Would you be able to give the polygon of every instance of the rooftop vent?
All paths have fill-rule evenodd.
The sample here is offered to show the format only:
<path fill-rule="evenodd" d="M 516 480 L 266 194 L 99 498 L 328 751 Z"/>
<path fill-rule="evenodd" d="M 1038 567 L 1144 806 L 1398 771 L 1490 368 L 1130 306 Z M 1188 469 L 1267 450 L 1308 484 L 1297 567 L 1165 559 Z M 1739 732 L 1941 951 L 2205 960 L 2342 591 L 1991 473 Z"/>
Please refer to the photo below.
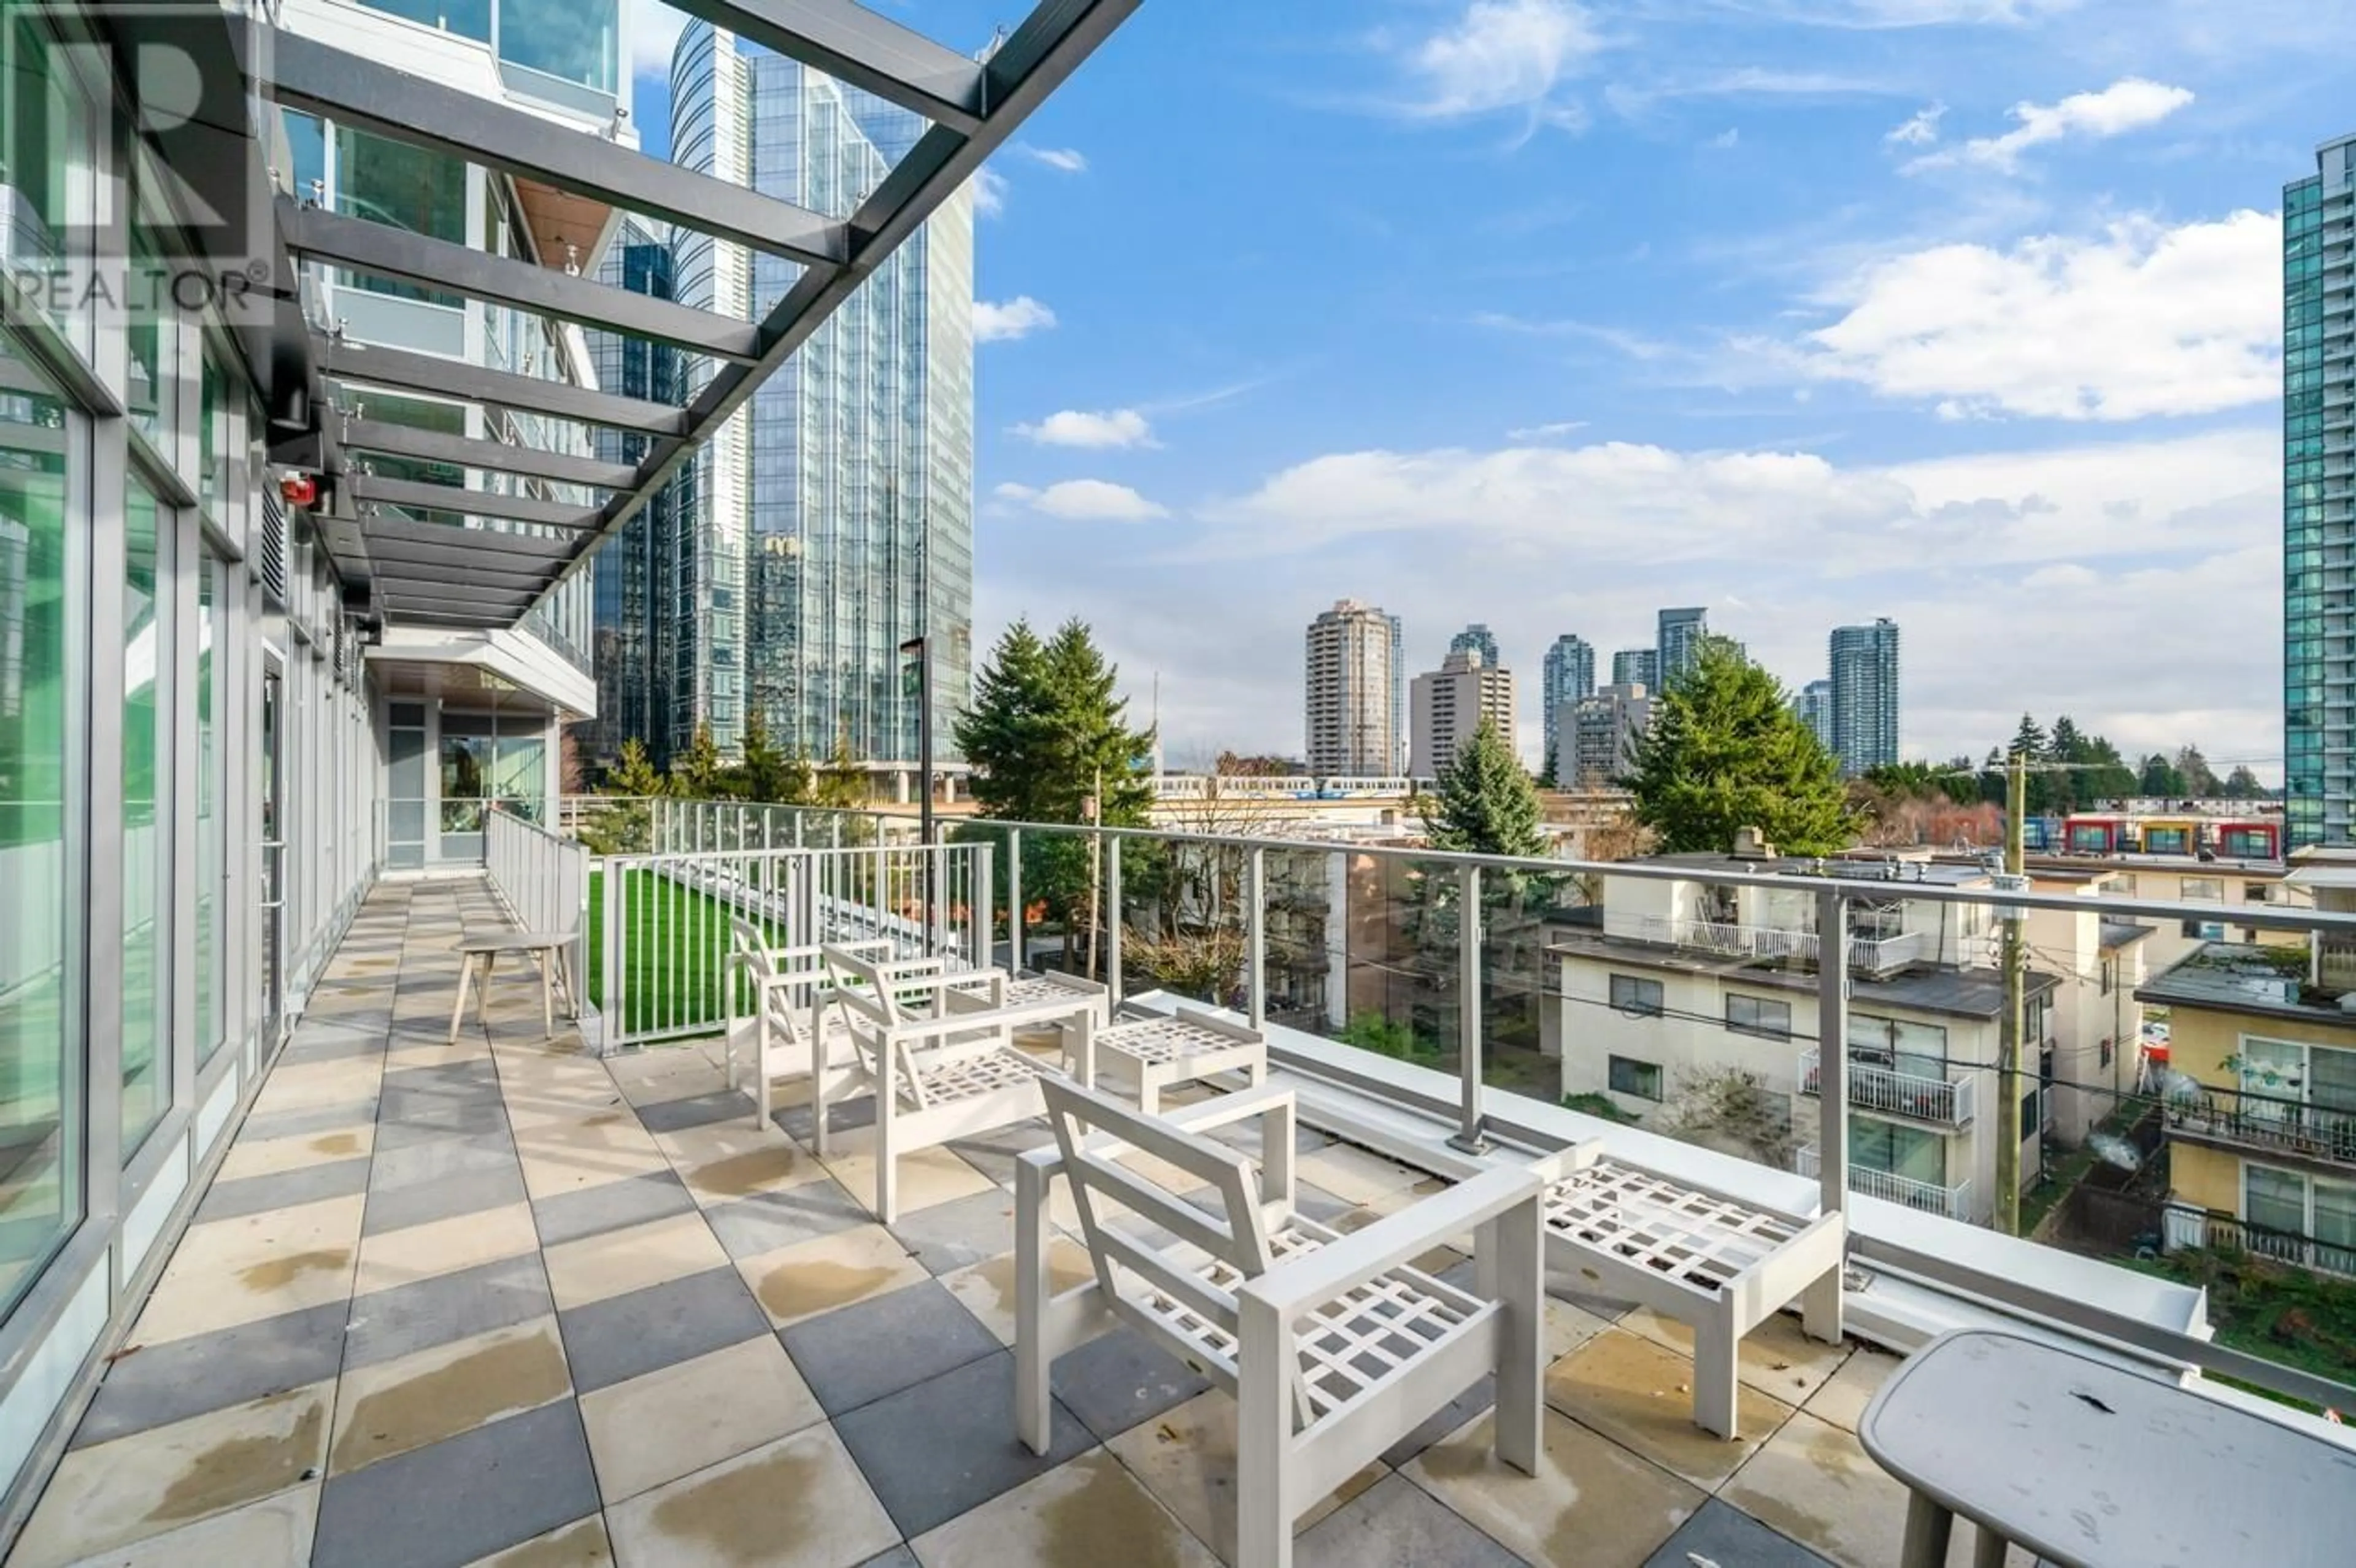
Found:
<path fill-rule="evenodd" d="M 1738 829 L 1735 835 L 1730 857 L 1737 859 L 1762 861 L 1775 859 L 1774 846 L 1764 838 L 1762 830 L 1755 827 L 1746 827 Z"/>

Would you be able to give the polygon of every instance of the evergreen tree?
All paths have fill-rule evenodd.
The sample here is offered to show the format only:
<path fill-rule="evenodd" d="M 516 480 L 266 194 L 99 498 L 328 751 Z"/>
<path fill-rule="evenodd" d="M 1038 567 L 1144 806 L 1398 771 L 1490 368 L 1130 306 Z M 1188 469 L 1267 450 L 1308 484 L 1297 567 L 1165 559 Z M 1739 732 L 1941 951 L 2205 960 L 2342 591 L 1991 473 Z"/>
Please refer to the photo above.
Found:
<path fill-rule="evenodd" d="M 835 747 L 824 767 L 818 772 L 814 788 L 815 803 L 821 807 L 837 810 L 859 809 L 868 805 L 871 798 L 870 782 L 866 772 L 862 769 L 846 724 L 839 729 Z"/>
<path fill-rule="evenodd" d="M 1720 647 L 1705 646 L 1695 669 L 1666 690 L 1655 709 L 1651 730 L 1638 743 L 1629 785 L 1636 795 L 1638 819 L 1659 833 L 1662 848 L 1670 852 L 1725 850 L 1741 827 L 1757 827 L 1783 852 L 1823 854 L 1847 847 L 1856 826 L 1835 763 L 1791 709 L 1780 684 L 1765 671 Z"/>
<path fill-rule="evenodd" d="M 1050 677 L 1044 645 L 1023 619 L 1009 627 L 975 676 L 973 704 L 954 720 L 952 731 L 957 746 L 975 770 L 969 788 L 983 815 L 1016 821 L 1074 820 L 1053 815 L 1050 797 L 1060 799 L 1063 792 L 1050 787 Z"/>
<path fill-rule="evenodd" d="M 672 761 L 668 794 L 685 799 L 702 800 L 716 798 L 722 792 L 723 766 L 708 724 L 698 724 L 690 746 Z"/>
<path fill-rule="evenodd" d="M 610 777 L 607 793 L 632 798 L 647 798 L 662 795 L 666 791 L 666 782 L 663 775 L 653 766 L 644 744 L 635 736 L 623 742 L 616 767 Z"/>
<path fill-rule="evenodd" d="M 2262 798 L 2267 792 L 2247 764 L 2234 766 L 2223 783 L 2222 793 L 2227 798 L 2241 799 Z"/>
<path fill-rule="evenodd" d="M 1445 850 L 1526 857 L 1547 854 L 1547 839 L 1540 829 L 1541 807 L 1530 777 L 1493 724 L 1484 720 L 1440 773 L 1434 791 L 1421 797 L 1420 811 L 1432 847 Z"/>
<path fill-rule="evenodd" d="M 736 772 L 744 798 L 763 804 L 798 804 L 792 791 L 793 761 L 770 738 L 761 707 L 756 703 L 748 707 L 744 736 L 742 761 Z"/>
<path fill-rule="evenodd" d="M 642 742 L 635 737 L 624 741 L 616 765 L 607 778 L 604 794 L 617 797 L 594 809 L 583 823 L 581 837 L 594 853 L 604 855 L 643 853 L 651 850 L 652 810 L 649 801 L 667 793 L 666 779 L 653 765 Z"/>
<path fill-rule="evenodd" d="M 2197 745 L 2187 744 L 2179 751 L 2175 759 L 2175 766 L 2184 775 L 2186 795 L 2195 797 L 2215 797 L 2222 793 L 2222 784 Z"/>
<path fill-rule="evenodd" d="M 2048 755 L 2048 743 L 2044 731 L 2029 714 L 2024 713 L 2009 751 L 2020 753 L 2029 762 L 2043 761 Z"/>
<path fill-rule="evenodd" d="M 2147 796 L 2173 799 L 2181 797 L 2186 794 L 2182 773 L 2175 768 L 2165 754 L 2154 752 L 2142 759 L 2138 779 L 2138 792 Z"/>

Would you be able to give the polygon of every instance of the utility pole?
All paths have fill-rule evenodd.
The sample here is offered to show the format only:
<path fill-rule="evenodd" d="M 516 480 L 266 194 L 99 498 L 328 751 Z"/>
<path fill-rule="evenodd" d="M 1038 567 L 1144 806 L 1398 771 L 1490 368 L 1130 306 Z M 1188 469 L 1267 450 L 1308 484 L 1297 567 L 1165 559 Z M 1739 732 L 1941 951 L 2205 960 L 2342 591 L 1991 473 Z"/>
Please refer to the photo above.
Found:
<path fill-rule="evenodd" d="M 2020 1065 L 2025 1023 L 2026 949 L 2022 926 L 2026 910 L 2010 905 L 2003 911 L 2003 948 L 2004 1005 L 1998 1059 L 1995 1225 L 2001 1233 L 2011 1235 L 2019 1232 L 2020 1149 L 2023 1134 L 2020 1118 Z M 2005 867 L 2008 891 L 2019 891 L 2025 883 L 2026 756 L 2018 748 L 2008 755 Z"/>

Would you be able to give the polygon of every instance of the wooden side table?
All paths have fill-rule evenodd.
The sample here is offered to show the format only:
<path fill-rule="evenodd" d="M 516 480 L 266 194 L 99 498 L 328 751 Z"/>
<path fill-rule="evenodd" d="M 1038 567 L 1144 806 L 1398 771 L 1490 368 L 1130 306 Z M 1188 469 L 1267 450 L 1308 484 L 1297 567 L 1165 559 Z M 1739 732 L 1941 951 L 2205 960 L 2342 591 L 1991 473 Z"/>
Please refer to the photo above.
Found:
<path fill-rule="evenodd" d="M 553 991 L 561 982 L 569 1006 L 577 1009 L 579 994 L 570 966 L 570 952 L 577 935 L 568 933 L 507 932 L 463 937 L 453 947 L 462 955 L 460 979 L 452 1014 L 449 1039 L 454 1044 L 458 1037 L 470 991 L 476 997 L 478 1019 L 487 1029 L 487 989 L 495 958 L 499 955 L 510 953 L 530 955 L 538 962 L 542 989 L 544 1038 L 553 1038 Z"/>

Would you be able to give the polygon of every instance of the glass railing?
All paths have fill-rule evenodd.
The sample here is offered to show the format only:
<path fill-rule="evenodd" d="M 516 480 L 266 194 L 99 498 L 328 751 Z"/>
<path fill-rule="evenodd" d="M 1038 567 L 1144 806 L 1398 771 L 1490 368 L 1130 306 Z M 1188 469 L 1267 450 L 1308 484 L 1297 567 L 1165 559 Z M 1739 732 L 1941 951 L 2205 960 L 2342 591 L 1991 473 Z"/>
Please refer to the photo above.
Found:
<path fill-rule="evenodd" d="M 2245 1244 L 2229 1226 L 2180 1242 L 2159 1220 L 2169 1208 L 2209 1209 L 2170 1188 L 2169 1145 L 2199 1117 L 2248 1137 L 2308 1138 L 2311 1157 L 2340 1157 L 2339 1124 L 2224 1118 L 2206 1100 L 2159 1115 L 2161 1089 L 2137 1055 L 2137 1004 L 2094 991 L 2102 965 L 2057 950 L 2038 912 L 2088 913 L 2165 928 L 2201 915 L 2203 905 L 1997 891 L 1973 874 L 1905 883 L 1906 933 L 1926 933 L 1906 963 L 1856 963 L 1820 965 L 1812 951 L 1705 951 L 1643 926 L 1683 918 L 1680 904 L 1771 912 L 1719 927 L 1851 931 L 1855 903 L 1890 901 L 1887 873 L 1843 877 L 1844 862 L 1709 872 L 1707 895 L 1688 867 L 1479 857 L 1311 832 L 1276 817 L 1222 833 L 1002 823 L 944 815 L 940 837 L 991 845 L 988 936 L 959 938 L 1025 967 L 1095 974 L 1132 1007 L 1208 1002 L 1265 1025 L 1279 1062 L 1441 1120 L 1460 1149 L 1496 1143 L 1547 1147 L 1591 1136 L 1751 1201 L 1794 1212 L 1844 1209 L 1858 1264 L 2315 1403 L 2356 1404 L 2356 1363 L 2276 1359 L 2261 1314 L 2208 1296 L 2187 1250 Z M 567 801 L 566 819 L 667 854 L 916 842 L 916 811 L 841 811 L 752 802 Z M 2010 910 L 2031 925 L 2023 995 L 2048 1000 L 2015 1067 L 2007 1067 L 1999 931 Z M 2319 932 L 2356 941 L 2356 917 L 2254 903 L 2234 919 L 2304 944 Z M 2294 1262 L 2340 1292 L 2328 1225 L 2300 1248 L 2266 1243 L 2268 1267 Z M 2108 1049 L 2063 1031 L 2054 987 L 2088 987 L 2067 1029 L 2099 1031 Z M 2015 1127 L 2022 1136 L 2012 1192 L 1997 1146 Z M 1946 944 L 1963 964 L 1935 963 L 1938 930 L 1969 934 Z M 2018 1204 L 2019 1239 L 1989 1230 Z M 2041 1044 L 2058 1044 L 2047 1078 Z"/>

